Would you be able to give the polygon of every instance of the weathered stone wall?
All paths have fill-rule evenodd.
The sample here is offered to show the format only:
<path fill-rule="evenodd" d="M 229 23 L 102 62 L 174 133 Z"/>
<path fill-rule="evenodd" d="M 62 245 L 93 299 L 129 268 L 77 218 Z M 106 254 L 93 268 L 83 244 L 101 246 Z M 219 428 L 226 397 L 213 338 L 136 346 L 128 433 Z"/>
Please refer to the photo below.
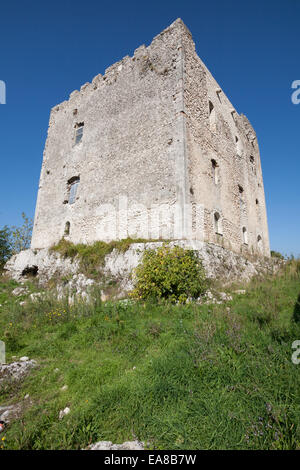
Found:
<path fill-rule="evenodd" d="M 173 24 L 153 39 L 150 47 L 140 46 L 131 57 L 127 57 L 107 69 L 104 76 L 98 75 L 94 80 L 71 94 L 69 100 L 52 109 L 40 181 L 32 243 L 33 248 L 49 247 L 64 236 L 66 222 L 70 222 L 70 232 L 66 237 L 75 243 L 136 237 L 159 239 L 195 239 L 220 245 L 236 252 L 255 252 L 269 257 L 268 228 L 259 151 L 255 133 L 246 117 L 238 114 L 196 53 L 191 34 L 181 20 L 176 20 Z M 67 203 L 70 179 L 78 177 L 80 181 L 74 205 Z M 74 146 L 75 126 L 84 122 L 82 141 Z M 220 215 L 219 230 L 215 228 L 214 213 Z M 216 162 L 216 169 L 212 169 L 212 159 Z M 245 244 L 243 226 L 247 231 Z M 214 108 L 210 114 L 210 101 Z M 217 172 L 217 183 L 213 172 Z M 193 230 L 188 232 L 189 223 Z"/>
<path fill-rule="evenodd" d="M 148 233 L 147 211 L 152 204 L 173 206 L 181 192 L 182 174 L 176 162 L 181 159 L 183 142 L 181 116 L 177 117 L 177 108 L 181 106 L 181 95 L 175 95 L 182 82 L 181 58 L 178 50 L 183 24 L 176 23 L 155 38 L 149 47 L 141 46 L 135 52 L 133 57 L 127 57 L 107 69 L 104 76 L 98 75 L 94 80 L 71 94 L 70 99 L 52 109 L 40 180 L 32 244 L 33 248 L 47 247 L 56 242 L 63 236 L 66 222 L 70 222 L 70 239 L 74 242 L 90 242 L 97 239 L 107 240 L 132 236 L 173 238 L 168 228 L 162 234 L 163 222 L 154 223 L 154 233 Z M 80 177 L 76 202 L 68 205 L 68 181 L 74 177 Z M 126 197 L 129 208 L 129 225 L 125 224 L 122 211 L 118 216 L 111 209 L 119 210 L 120 197 L 122 210 Z M 82 142 L 74 146 L 75 125 L 84 122 Z M 141 206 L 131 211 L 133 202 Z"/>
<path fill-rule="evenodd" d="M 246 252 L 261 253 L 269 257 L 269 243 L 264 192 L 259 150 L 255 133 L 246 117 L 238 114 L 220 87 L 196 53 L 194 43 L 191 38 L 185 35 L 183 48 L 184 52 L 184 112 L 186 124 L 186 140 L 191 203 L 200 203 L 204 205 L 204 240 L 213 243 L 220 245 L 237 252 Z M 216 233 L 214 217 L 215 212 L 220 215 L 220 234 Z M 245 226 L 247 243 L 244 243 L 243 228 Z M 214 106 L 210 114 L 209 102 Z M 261 243 L 257 243 L 259 235 L 262 239 Z M 212 161 L 216 164 L 214 169 Z M 214 175 L 216 171 L 217 182 Z"/>

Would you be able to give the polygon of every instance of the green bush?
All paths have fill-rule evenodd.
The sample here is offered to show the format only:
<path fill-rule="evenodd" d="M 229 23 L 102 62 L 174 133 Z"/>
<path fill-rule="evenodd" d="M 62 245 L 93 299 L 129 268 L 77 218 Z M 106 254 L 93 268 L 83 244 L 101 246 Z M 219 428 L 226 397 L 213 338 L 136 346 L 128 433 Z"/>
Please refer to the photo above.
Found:
<path fill-rule="evenodd" d="M 188 298 L 196 298 L 205 293 L 206 287 L 206 279 L 202 263 L 193 250 L 186 250 L 178 246 L 172 247 L 165 245 L 157 249 L 150 249 L 145 251 L 141 263 L 134 272 L 135 287 L 131 294 L 135 299 L 168 299 L 174 302 L 186 303 Z"/>
<path fill-rule="evenodd" d="M 9 228 L 5 225 L 0 231 L 0 271 L 1 271 L 6 262 L 12 254 L 10 238 L 11 234 Z"/>
<path fill-rule="evenodd" d="M 270 253 L 272 258 L 277 258 L 283 260 L 284 260 L 284 256 L 279 252 L 273 250 L 272 249 Z"/>

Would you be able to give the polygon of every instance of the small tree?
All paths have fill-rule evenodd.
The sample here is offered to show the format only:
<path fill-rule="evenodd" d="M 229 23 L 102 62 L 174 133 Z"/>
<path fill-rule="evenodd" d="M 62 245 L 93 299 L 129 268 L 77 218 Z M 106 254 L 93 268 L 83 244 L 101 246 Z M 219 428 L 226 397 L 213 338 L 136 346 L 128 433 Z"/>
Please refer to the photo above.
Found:
<path fill-rule="evenodd" d="M 206 279 L 204 270 L 201 261 L 193 250 L 186 250 L 179 246 L 171 247 L 165 245 L 155 250 L 145 250 L 141 264 L 135 270 L 134 275 L 135 287 L 131 294 L 133 298 L 142 299 L 167 299 L 173 302 L 185 303 L 189 297 L 194 299 L 205 293 L 206 289 Z"/>
<path fill-rule="evenodd" d="M 22 215 L 23 223 L 20 227 L 13 226 L 11 229 L 11 245 L 12 253 L 15 254 L 30 247 L 33 224 L 32 219 L 28 218 L 23 211 Z"/>
<path fill-rule="evenodd" d="M 10 239 L 11 233 L 8 227 L 4 226 L 0 231 L 0 270 L 2 270 L 4 265 L 12 253 L 11 246 L 11 241 Z"/>

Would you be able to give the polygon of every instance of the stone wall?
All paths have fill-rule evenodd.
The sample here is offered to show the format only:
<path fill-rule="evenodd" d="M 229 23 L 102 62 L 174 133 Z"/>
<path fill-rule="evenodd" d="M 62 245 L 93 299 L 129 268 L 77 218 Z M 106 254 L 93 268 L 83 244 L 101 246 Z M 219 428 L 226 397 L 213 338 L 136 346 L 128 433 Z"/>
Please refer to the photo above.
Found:
<path fill-rule="evenodd" d="M 237 252 L 248 252 L 262 254 L 266 256 L 270 255 L 265 200 L 259 150 L 255 133 L 247 118 L 236 111 L 221 88 L 196 53 L 194 42 L 185 34 L 184 39 L 184 112 L 186 127 L 186 140 L 191 203 L 203 204 L 205 213 L 204 220 L 204 240 L 220 245 Z M 220 233 L 216 233 L 214 217 L 215 212 L 220 215 Z M 261 243 L 258 243 L 258 237 L 262 237 Z M 247 230 L 243 236 L 243 228 Z"/>
<path fill-rule="evenodd" d="M 259 151 L 255 133 L 246 117 L 238 114 L 196 53 L 191 34 L 180 18 L 156 37 L 148 47 L 140 46 L 131 57 L 127 57 L 108 68 L 103 76 L 99 75 L 70 95 L 70 99 L 52 109 L 40 180 L 31 248 L 47 248 L 64 237 L 75 243 L 127 238 L 164 239 L 193 239 L 223 246 L 238 253 L 256 253 L 269 257 L 269 244 L 264 193 Z M 70 204 L 70 192 L 75 179 L 79 181 L 74 203 Z M 75 139 L 77 129 L 83 125 L 83 138 L 76 144 Z M 216 229 L 215 213 L 220 218 Z"/>
<path fill-rule="evenodd" d="M 177 119 L 176 110 L 180 104 L 175 95 L 180 82 L 181 67 L 178 45 L 182 28 L 175 25 L 156 37 L 148 48 L 141 46 L 135 52 L 133 57 L 128 57 L 108 68 L 103 76 L 99 75 L 90 83 L 85 84 L 80 91 L 73 92 L 68 100 L 52 109 L 40 180 L 32 243 L 33 248 L 48 247 L 59 240 L 64 234 L 66 222 L 70 222 L 70 241 L 87 243 L 97 239 L 108 240 L 130 236 L 142 236 L 146 238 L 173 237 L 167 230 L 162 234 L 159 221 L 154 226 L 153 233 L 148 233 L 147 212 L 151 205 L 172 205 L 178 200 L 182 176 L 176 169 L 176 160 L 181 159 L 182 139 L 181 121 Z M 75 204 L 68 204 L 68 182 L 75 177 L 80 177 Z M 82 141 L 74 146 L 74 136 L 76 125 L 84 123 Z M 128 225 L 123 218 L 127 203 L 129 207 Z"/>

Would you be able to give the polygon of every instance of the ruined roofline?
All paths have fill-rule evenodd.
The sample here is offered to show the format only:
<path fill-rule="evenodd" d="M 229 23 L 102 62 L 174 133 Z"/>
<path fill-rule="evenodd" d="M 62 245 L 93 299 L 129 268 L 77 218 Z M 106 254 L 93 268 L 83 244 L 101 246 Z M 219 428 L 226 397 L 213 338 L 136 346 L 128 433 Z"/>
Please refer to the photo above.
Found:
<path fill-rule="evenodd" d="M 209 74 L 216 83 L 216 87 L 220 89 L 231 107 L 233 112 L 238 118 L 242 117 L 242 113 L 240 114 L 232 103 L 232 102 L 212 74 L 197 52 L 192 36 L 190 31 L 181 18 L 177 18 L 175 21 L 153 38 L 151 42 L 147 47 L 143 44 L 136 48 L 132 56 L 127 55 L 120 60 L 111 65 L 105 69 L 104 76 L 100 73 L 93 78 L 91 82 L 87 82 L 80 87 L 80 90 L 75 90 L 71 92 L 68 99 L 52 107 L 50 115 L 54 112 L 64 108 L 71 101 L 83 95 L 87 91 L 91 91 L 96 90 L 101 87 L 107 86 L 113 83 L 121 72 L 123 67 L 129 63 L 136 60 L 143 52 L 146 53 L 156 41 L 161 39 L 166 34 L 173 31 L 181 30 L 181 33 L 186 35 L 193 45 L 196 54 L 207 74 Z M 251 127 L 255 134 L 255 132 L 252 126 Z"/>
<path fill-rule="evenodd" d="M 166 33 L 167 33 L 171 30 L 179 26 L 180 27 L 189 35 L 192 40 L 192 34 L 188 27 L 186 25 L 181 18 L 177 18 L 177 19 L 161 32 L 153 38 L 152 42 L 151 43 L 162 36 Z"/>
<path fill-rule="evenodd" d="M 132 56 L 126 55 L 122 59 L 118 61 L 106 68 L 104 74 L 99 74 L 94 77 L 91 82 L 87 82 L 80 87 L 80 90 L 75 90 L 71 92 L 68 99 L 62 102 L 55 105 L 51 108 L 51 112 L 53 111 L 57 111 L 62 108 L 71 100 L 76 97 L 83 94 L 86 89 L 96 89 L 100 86 L 104 86 L 111 83 L 110 79 L 114 79 L 112 80 L 115 81 L 123 66 L 130 61 L 134 61 L 138 56 L 141 50 L 147 50 L 158 40 L 167 33 L 178 28 L 179 27 L 193 41 L 191 32 L 182 20 L 181 18 L 178 18 L 166 28 L 153 38 L 151 42 L 147 47 L 143 44 L 136 48 Z"/>

